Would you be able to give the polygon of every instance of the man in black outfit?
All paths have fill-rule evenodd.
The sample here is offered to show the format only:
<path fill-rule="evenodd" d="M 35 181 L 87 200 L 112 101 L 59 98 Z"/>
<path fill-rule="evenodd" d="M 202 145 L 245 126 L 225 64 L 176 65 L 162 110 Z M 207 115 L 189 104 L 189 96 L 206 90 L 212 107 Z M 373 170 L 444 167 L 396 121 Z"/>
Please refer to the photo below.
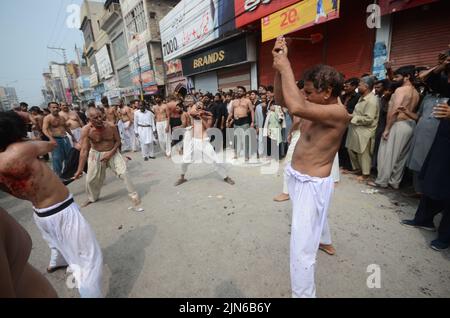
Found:
<path fill-rule="evenodd" d="M 435 230 L 433 219 L 436 215 L 442 212 L 443 215 L 438 230 L 438 238 L 431 242 L 431 248 L 438 251 L 444 250 L 450 247 L 450 136 L 450 100 L 445 104 L 440 104 L 435 107 L 433 114 L 440 122 L 438 130 L 432 146 L 424 163 L 419 178 L 422 188 L 423 194 L 417 211 L 413 220 L 403 220 L 401 224 L 433 231 Z M 445 58 L 440 58 L 439 64 L 435 67 L 421 76 L 433 91 L 439 93 L 441 98 L 450 98 L 450 51 L 447 51 Z"/>

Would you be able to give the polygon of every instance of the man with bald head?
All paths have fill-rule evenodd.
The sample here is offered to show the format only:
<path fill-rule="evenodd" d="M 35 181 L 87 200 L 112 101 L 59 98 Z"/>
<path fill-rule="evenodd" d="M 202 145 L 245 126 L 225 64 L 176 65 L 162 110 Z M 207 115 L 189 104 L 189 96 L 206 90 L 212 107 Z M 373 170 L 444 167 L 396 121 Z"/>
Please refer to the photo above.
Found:
<path fill-rule="evenodd" d="M 86 161 L 88 161 L 88 168 L 86 180 L 86 189 L 88 197 L 88 201 L 83 205 L 86 206 L 97 201 L 100 195 L 106 173 L 106 169 L 109 168 L 124 182 L 135 210 L 143 211 L 138 206 L 140 202 L 139 196 L 128 177 L 126 163 L 118 150 L 121 144 L 119 133 L 115 125 L 103 120 L 102 114 L 98 109 L 92 108 L 88 111 L 89 124 L 82 129 L 81 138 L 81 148 L 79 165 L 74 177 L 76 179 L 81 178 Z"/>

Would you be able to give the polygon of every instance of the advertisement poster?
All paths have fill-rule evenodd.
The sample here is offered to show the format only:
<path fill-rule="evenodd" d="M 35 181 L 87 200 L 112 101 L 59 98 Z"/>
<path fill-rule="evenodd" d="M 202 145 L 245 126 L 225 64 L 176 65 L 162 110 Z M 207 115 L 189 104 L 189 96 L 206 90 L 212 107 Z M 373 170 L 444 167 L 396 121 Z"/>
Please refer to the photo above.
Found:
<path fill-rule="evenodd" d="M 262 43 L 276 38 L 281 35 L 283 35 L 329 21 L 340 17 L 339 16 L 340 0 L 304 0 L 261 19 L 262 35 Z"/>

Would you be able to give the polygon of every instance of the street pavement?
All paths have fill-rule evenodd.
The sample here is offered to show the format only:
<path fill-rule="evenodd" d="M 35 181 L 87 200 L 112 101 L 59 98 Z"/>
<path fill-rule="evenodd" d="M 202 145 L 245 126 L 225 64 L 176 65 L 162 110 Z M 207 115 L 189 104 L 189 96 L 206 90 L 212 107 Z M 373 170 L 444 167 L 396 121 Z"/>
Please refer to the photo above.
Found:
<path fill-rule="evenodd" d="M 107 297 L 262 297 L 290 297 L 289 250 L 291 215 L 291 202 L 277 203 L 271 199 L 281 191 L 283 164 L 276 174 L 263 174 L 259 165 L 253 164 L 229 165 L 229 174 L 237 183 L 231 186 L 222 181 L 210 165 L 198 164 L 191 165 L 187 174 L 188 182 L 178 187 L 173 187 L 181 170 L 173 162 L 160 156 L 155 160 L 144 162 L 139 153 L 129 153 L 129 173 L 142 199 L 145 212 L 135 212 L 128 209 L 130 205 L 124 183 L 108 171 L 100 201 L 81 210 L 91 225 L 103 250 L 104 264 L 104 292 Z M 378 193 L 363 193 L 369 188 L 342 174 L 341 181 L 336 188 L 329 213 L 329 220 L 333 241 L 338 253 L 334 257 L 318 252 L 316 275 L 317 297 L 450 297 L 450 251 L 439 253 L 429 248 L 429 243 L 437 234 L 400 225 L 400 220 L 413 217 L 419 201 L 405 198 L 397 191 L 383 190 Z M 28 230 L 34 243 L 29 262 L 48 278 L 61 297 L 78 297 L 77 289 L 70 289 L 66 283 L 71 278 L 62 270 L 48 275 L 45 270 L 49 259 L 50 251 L 37 229 L 32 218 L 31 204 L 0 193 L 0 205 Z M 86 199 L 84 178 L 69 185 L 77 203 L 81 205 Z M 369 288 L 367 282 L 373 282 L 373 268 L 379 268 L 379 288 Z"/>

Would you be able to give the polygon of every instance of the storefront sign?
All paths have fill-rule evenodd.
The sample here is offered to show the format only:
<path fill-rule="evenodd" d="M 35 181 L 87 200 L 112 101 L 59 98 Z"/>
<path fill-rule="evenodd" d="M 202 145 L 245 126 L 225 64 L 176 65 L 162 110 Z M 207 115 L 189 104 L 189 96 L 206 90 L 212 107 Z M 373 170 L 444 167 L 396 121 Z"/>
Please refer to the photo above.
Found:
<path fill-rule="evenodd" d="M 430 3 L 436 2 L 439 0 L 385 0 L 383 1 L 379 1 L 379 3 L 381 10 L 381 14 L 384 15 L 389 14 L 408 9 L 422 5 L 424 5 Z"/>
<path fill-rule="evenodd" d="M 235 5 L 236 27 L 240 28 L 241 27 L 256 21 L 258 21 L 262 18 L 270 14 L 282 9 L 299 1 L 300 0 L 235 0 Z"/>
<path fill-rule="evenodd" d="M 247 61 L 247 52 L 246 39 L 244 36 L 213 47 L 195 54 L 182 58 L 182 62 L 183 72 L 186 77 L 194 74 L 201 73 L 229 65 L 231 65 Z"/>
<path fill-rule="evenodd" d="M 334 19 L 339 18 L 339 14 L 340 0 L 305 0 L 300 2 L 261 19 L 262 33 L 262 42 L 266 42 L 279 36 L 310 27 L 316 24 L 320 24 Z"/>
<path fill-rule="evenodd" d="M 218 11 L 219 0 L 183 0 L 159 22 L 160 27 L 163 56 L 164 61 L 169 61 L 218 38 L 219 34 Z"/>

